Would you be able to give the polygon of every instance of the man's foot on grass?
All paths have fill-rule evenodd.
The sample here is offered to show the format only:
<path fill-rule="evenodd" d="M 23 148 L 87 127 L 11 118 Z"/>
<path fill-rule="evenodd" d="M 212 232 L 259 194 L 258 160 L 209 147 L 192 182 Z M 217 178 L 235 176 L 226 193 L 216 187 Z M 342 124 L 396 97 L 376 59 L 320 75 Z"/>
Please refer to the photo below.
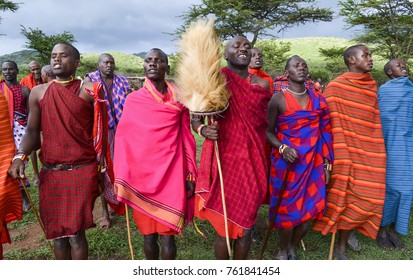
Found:
<path fill-rule="evenodd" d="M 110 228 L 111 224 L 109 217 L 102 217 L 99 221 L 99 228 L 105 230 Z"/>
<path fill-rule="evenodd" d="M 348 258 L 345 252 L 346 251 L 340 251 L 335 249 L 333 252 L 333 259 L 336 260 L 348 260 Z"/>
<path fill-rule="evenodd" d="M 391 227 L 388 231 L 388 238 L 390 242 L 394 245 L 394 248 L 399 249 L 404 249 L 405 247 L 405 246 L 404 242 L 397 237 L 397 235 L 396 231 L 392 228 Z"/>
<path fill-rule="evenodd" d="M 355 231 L 351 231 L 351 232 L 347 240 L 347 246 L 352 250 L 356 252 L 362 251 L 361 250 L 361 245 L 354 232 Z"/>
<path fill-rule="evenodd" d="M 275 256 L 275 260 L 288 260 L 288 255 L 286 251 L 278 251 Z"/>

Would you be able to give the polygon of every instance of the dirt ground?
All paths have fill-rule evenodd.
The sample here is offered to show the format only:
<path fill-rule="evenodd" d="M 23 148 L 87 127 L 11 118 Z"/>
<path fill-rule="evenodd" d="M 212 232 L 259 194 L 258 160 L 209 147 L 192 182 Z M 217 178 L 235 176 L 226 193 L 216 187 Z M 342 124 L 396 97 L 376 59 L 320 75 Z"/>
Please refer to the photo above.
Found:
<path fill-rule="evenodd" d="M 10 229 L 9 232 L 12 240 L 12 244 L 3 244 L 4 253 L 10 250 L 17 249 L 23 249 L 25 250 L 34 249 L 42 246 L 42 241 L 43 233 L 41 228 L 38 222 L 30 224 L 27 228 L 22 229 L 18 228 Z M 93 213 L 95 222 L 98 227 L 99 225 L 99 220 L 102 216 L 102 209 L 100 201 L 100 197 L 96 201 Z"/>

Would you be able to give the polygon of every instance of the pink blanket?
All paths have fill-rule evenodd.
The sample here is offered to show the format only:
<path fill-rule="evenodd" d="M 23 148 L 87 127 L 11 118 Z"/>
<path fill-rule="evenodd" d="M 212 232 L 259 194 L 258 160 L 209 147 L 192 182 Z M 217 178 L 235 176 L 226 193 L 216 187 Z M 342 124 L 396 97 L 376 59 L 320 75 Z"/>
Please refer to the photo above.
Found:
<path fill-rule="evenodd" d="M 164 95 L 157 91 L 151 82 L 147 78 L 144 87 L 130 94 L 126 100 L 122 117 L 117 130 L 115 138 L 114 168 L 115 174 L 115 188 L 119 200 L 175 230 L 180 232 L 186 223 L 192 219 L 193 211 L 193 200 L 187 201 L 185 185 L 188 172 L 196 175 L 196 146 L 194 138 L 190 130 L 189 111 L 182 105 L 174 100 L 173 86 L 168 83 L 168 93 Z"/>

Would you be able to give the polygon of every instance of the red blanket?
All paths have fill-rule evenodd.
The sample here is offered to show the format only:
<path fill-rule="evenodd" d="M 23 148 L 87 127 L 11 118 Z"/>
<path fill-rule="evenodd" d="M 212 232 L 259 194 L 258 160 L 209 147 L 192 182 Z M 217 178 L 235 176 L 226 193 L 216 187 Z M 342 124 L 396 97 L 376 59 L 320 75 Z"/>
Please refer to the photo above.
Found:
<path fill-rule="evenodd" d="M 2 243 L 11 242 L 7 231 L 6 224 L 12 221 L 19 220 L 22 218 L 22 199 L 18 181 L 7 175 L 7 172 L 15 152 L 15 149 L 12 131 L 10 124 L 8 112 L 8 104 L 5 97 L 0 90 L 0 244 Z"/>
<path fill-rule="evenodd" d="M 223 175 L 227 213 L 230 221 L 244 228 L 251 228 L 255 222 L 258 209 L 264 199 L 267 188 L 267 164 L 264 146 L 266 141 L 266 133 L 267 123 L 266 116 L 268 103 L 271 97 L 270 92 L 256 85 L 252 86 L 225 67 L 222 71 L 226 76 L 228 88 L 231 94 L 229 108 L 223 113 L 223 117 L 218 119 L 220 130 L 218 143 Z M 213 141 L 205 140 L 202 151 L 198 182 L 196 188 L 197 194 L 205 201 L 204 207 L 222 215 L 223 211 L 219 177 Z"/>
<path fill-rule="evenodd" d="M 43 99 L 38 103 L 42 111 L 41 120 L 41 127 L 43 134 L 43 141 L 40 154 L 40 159 L 43 164 L 52 165 L 60 163 L 78 165 L 84 165 L 78 169 L 57 171 L 42 169 L 40 175 L 39 202 L 40 214 L 46 230 L 47 239 L 53 239 L 58 237 L 73 236 L 79 231 L 87 229 L 94 226 L 92 212 L 95 200 L 99 194 L 97 179 L 96 154 L 93 143 L 92 133 L 94 116 L 93 115 L 93 106 L 78 96 L 80 89 L 80 81 L 77 80 L 66 86 L 54 82 L 49 85 Z"/>
<path fill-rule="evenodd" d="M 30 90 L 37 85 L 35 80 L 33 74 L 30 73 L 30 74 L 23 78 L 22 79 L 20 82 L 21 85 L 27 86 Z M 38 84 L 42 84 L 44 82 L 42 81 Z"/>

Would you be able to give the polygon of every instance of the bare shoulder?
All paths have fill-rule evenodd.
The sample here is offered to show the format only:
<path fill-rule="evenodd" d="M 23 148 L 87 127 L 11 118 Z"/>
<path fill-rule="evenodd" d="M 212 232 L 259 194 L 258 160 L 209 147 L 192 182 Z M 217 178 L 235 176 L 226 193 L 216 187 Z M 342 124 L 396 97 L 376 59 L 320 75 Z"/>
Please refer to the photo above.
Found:
<path fill-rule="evenodd" d="M 21 88 L 22 86 L 22 94 L 25 98 L 29 97 L 31 90 L 26 86 L 22 85 Z"/>
<path fill-rule="evenodd" d="M 251 76 L 251 84 L 256 84 L 268 90 L 270 90 L 270 86 L 268 81 L 259 77 L 255 75 Z"/>
<path fill-rule="evenodd" d="M 30 93 L 30 99 L 34 99 L 38 101 L 39 101 L 43 98 L 46 91 L 50 83 L 45 83 L 47 84 L 40 84 L 32 88 L 31 92 Z"/>
<path fill-rule="evenodd" d="M 79 96 L 87 101 L 92 103 L 94 100 L 93 94 L 89 94 L 92 93 L 93 93 L 94 89 L 93 82 L 87 80 L 83 80 L 83 81 Z"/>
<path fill-rule="evenodd" d="M 277 103 L 277 104 L 282 101 L 284 100 L 284 96 L 283 93 L 278 91 L 279 92 L 275 92 L 272 97 L 270 102 Z"/>

